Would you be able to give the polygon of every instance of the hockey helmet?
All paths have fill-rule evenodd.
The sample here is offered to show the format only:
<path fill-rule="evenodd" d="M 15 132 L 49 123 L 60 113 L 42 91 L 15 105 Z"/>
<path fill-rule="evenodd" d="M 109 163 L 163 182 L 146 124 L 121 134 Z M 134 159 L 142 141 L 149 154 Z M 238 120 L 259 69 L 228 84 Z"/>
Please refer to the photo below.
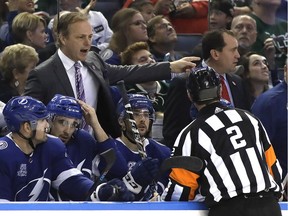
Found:
<path fill-rule="evenodd" d="M 19 97 L 14 97 L 9 100 L 5 106 L 3 110 L 3 113 L 5 121 L 7 125 L 8 130 L 12 132 L 18 132 L 20 129 L 21 124 L 25 122 L 30 122 L 31 126 L 35 128 L 36 128 L 37 120 L 47 118 L 49 117 L 49 113 L 48 113 L 45 105 L 40 101 L 29 96 L 17 96 Z"/>
<path fill-rule="evenodd" d="M 82 119 L 82 112 L 81 107 L 78 103 L 74 97 L 66 96 L 60 94 L 56 94 L 47 105 L 47 109 L 50 114 L 54 116 L 54 115 L 67 117 L 69 118 Z"/>
<path fill-rule="evenodd" d="M 155 111 L 153 107 L 152 103 L 146 96 L 139 94 L 128 94 L 129 104 L 130 102 L 132 111 L 136 109 L 147 109 L 149 112 L 149 119 L 153 121 L 155 118 Z M 123 99 L 121 98 L 118 103 L 117 106 L 117 110 L 118 116 L 123 117 L 125 116 L 125 108 L 123 103 Z"/>
<path fill-rule="evenodd" d="M 191 94 L 193 102 L 197 102 L 198 103 L 203 104 L 212 100 L 216 99 L 220 99 L 220 86 L 221 88 L 219 76 L 213 69 L 209 67 L 204 67 L 206 68 L 201 68 L 191 72 L 187 81 L 187 89 L 190 94 Z"/>

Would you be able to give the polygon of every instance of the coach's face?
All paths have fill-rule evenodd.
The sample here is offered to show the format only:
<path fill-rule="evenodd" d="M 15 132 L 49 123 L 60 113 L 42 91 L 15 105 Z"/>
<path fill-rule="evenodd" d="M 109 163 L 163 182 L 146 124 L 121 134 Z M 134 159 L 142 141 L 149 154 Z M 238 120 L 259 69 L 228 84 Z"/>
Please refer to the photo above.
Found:
<path fill-rule="evenodd" d="M 69 34 L 66 36 L 60 35 L 60 39 L 62 44 L 61 49 L 63 53 L 71 59 L 75 61 L 84 61 L 90 49 L 92 40 L 92 28 L 89 22 L 87 21 L 81 21 L 71 24 L 69 27 Z"/>

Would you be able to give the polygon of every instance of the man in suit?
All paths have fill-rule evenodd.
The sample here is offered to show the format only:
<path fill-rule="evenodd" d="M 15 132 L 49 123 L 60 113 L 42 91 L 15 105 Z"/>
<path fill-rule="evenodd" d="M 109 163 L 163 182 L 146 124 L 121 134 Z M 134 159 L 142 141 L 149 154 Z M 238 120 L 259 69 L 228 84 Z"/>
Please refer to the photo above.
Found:
<path fill-rule="evenodd" d="M 245 91 L 243 87 L 242 80 L 239 76 L 233 73 L 234 72 L 240 56 L 238 52 L 238 44 L 237 40 L 232 32 L 225 29 L 215 30 L 206 32 L 203 36 L 202 43 L 202 47 L 203 61 L 199 67 L 204 67 L 208 66 L 213 68 L 219 75 L 222 75 L 226 85 L 227 93 L 230 98 L 227 98 L 234 107 L 249 110 L 248 104 L 245 98 Z M 171 148 L 172 147 L 177 136 L 184 127 L 191 122 L 191 118 L 190 114 L 191 104 L 187 95 L 185 87 L 186 87 L 186 79 L 175 78 L 171 81 L 167 96 L 166 108 L 164 112 L 163 129 L 164 143 Z M 224 89 L 222 85 L 222 94 Z"/>
<path fill-rule="evenodd" d="M 82 82 L 82 92 L 84 85 L 85 102 L 95 108 L 99 121 L 106 133 L 114 137 L 120 136 L 120 130 L 118 124 L 115 106 L 112 99 L 109 86 L 117 83 L 118 81 L 123 80 L 127 83 L 137 83 L 155 80 L 171 79 L 172 72 L 177 73 L 182 72 L 186 69 L 196 67 L 192 61 L 197 60 L 197 57 L 187 57 L 171 63 L 164 63 L 152 64 L 141 66 L 112 66 L 104 63 L 100 57 L 94 51 L 90 52 L 92 36 L 92 28 L 88 20 L 87 16 L 77 12 L 72 12 L 62 15 L 59 20 L 57 44 L 59 48 L 53 56 L 39 65 L 30 73 L 26 83 L 24 95 L 28 95 L 40 100 L 46 104 L 52 99 L 55 94 L 61 94 L 74 97 L 77 97 L 77 83 L 81 83 L 75 75 L 80 70 Z M 80 64 L 76 71 L 74 63 Z"/>

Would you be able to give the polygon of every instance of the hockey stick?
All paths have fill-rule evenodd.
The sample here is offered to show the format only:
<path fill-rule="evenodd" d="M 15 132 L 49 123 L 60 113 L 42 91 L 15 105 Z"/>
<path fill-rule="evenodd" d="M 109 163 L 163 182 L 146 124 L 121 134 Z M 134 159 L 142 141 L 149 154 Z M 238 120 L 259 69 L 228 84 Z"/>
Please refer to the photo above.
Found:
<path fill-rule="evenodd" d="M 146 158 L 147 156 L 146 152 L 145 152 L 144 148 L 139 131 L 138 130 L 135 120 L 134 120 L 132 108 L 130 103 L 129 102 L 128 96 L 125 88 L 124 81 L 122 80 L 117 83 L 117 86 L 119 90 L 122 97 L 123 102 L 125 109 L 126 114 L 128 117 L 129 122 L 133 133 L 133 138 L 136 143 L 138 150 L 139 153 L 142 159 Z"/>
<path fill-rule="evenodd" d="M 169 158 L 168 158 L 163 161 L 160 167 L 160 170 L 156 177 L 154 181 L 157 182 L 163 173 L 173 168 L 179 168 L 187 170 L 193 172 L 199 172 L 203 167 L 203 163 L 201 159 L 197 157 L 193 156 L 174 156 Z M 150 184 L 150 186 L 148 190 L 145 194 L 143 198 L 143 201 L 148 201 L 151 196 L 156 190 L 152 184 L 152 188 Z"/>
<path fill-rule="evenodd" d="M 203 167 L 203 163 L 201 159 L 197 157 L 193 156 L 174 156 L 172 157 L 167 159 L 162 162 L 160 169 L 160 174 L 169 170 L 169 169 L 176 168 L 180 168 L 193 172 L 199 172 Z"/>
<path fill-rule="evenodd" d="M 117 86 L 119 90 L 122 97 L 123 103 L 125 108 L 126 114 L 128 117 L 129 121 L 133 134 L 134 142 L 135 140 L 138 150 L 138 151 L 142 159 L 142 160 L 148 157 L 144 149 L 144 146 L 142 142 L 140 134 L 138 130 L 137 125 L 134 119 L 133 114 L 132 108 L 130 103 L 129 100 L 126 89 L 125 88 L 124 81 L 122 80 L 117 83 Z M 154 181 L 154 179 L 150 185 L 149 184 L 149 189 L 154 190 L 153 192 L 157 194 L 156 188 L 157 182 Z"/>
<path fill-rule="evenodd" d="M 100 152 L 100 156 L 102 156 L 106 162 L 106 166 L 103 171 L 102 173 L 97 179 L 94 183 L 90 190 L 89 189 L 88 196 L 86 197 L 86 201 L 89 201 L 90 199 L 91 194 L 96 190 L 97 186 L 99 186 L 104 180 L 107 174 L 113 165 L 116 159 L 115 150 L 112 148 L 109 149 L 101 153 Z"/>

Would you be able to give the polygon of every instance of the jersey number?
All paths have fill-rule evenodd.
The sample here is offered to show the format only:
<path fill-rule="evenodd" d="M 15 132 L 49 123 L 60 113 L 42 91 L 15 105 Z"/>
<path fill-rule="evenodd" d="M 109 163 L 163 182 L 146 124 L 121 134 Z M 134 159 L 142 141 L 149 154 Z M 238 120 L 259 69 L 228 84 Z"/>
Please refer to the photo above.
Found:
<path fill-rule="evenodd" d="M 230 138 L 230 140 L 234 148 L 235 149 L 236 149 L 246 146 L 247 143 L 246 142 L 244 139 L 241 139 L 243 136 L 238 126 L 235 125 L 235 126 L 230 127 L 226 129 L 227 134 L 232 135 Z"/>

